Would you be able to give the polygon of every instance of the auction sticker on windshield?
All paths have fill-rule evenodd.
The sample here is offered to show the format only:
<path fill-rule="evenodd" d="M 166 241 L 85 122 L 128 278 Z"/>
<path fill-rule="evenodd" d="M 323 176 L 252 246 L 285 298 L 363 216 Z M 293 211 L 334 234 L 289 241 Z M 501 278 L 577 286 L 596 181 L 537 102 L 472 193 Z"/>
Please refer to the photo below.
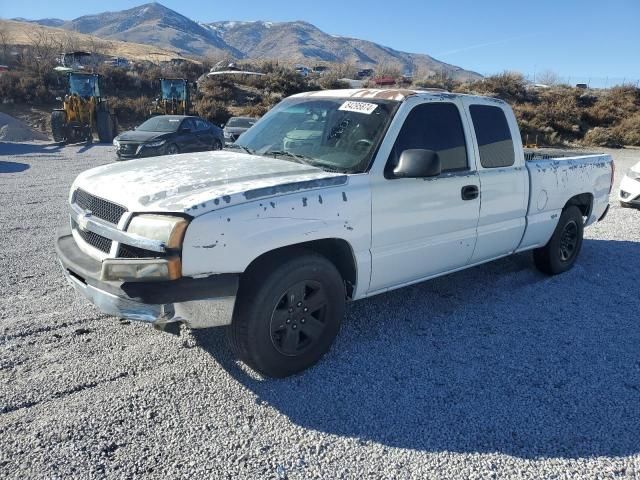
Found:
<path fill-rule="evenodd" d="M 378 105 L 373 103 L 366 102 L 352 101 L 345 101 L 339 108 L 340 111 L 346 111 L 366 114 L 368 115 L 372 113 L 376 109 Z"/>

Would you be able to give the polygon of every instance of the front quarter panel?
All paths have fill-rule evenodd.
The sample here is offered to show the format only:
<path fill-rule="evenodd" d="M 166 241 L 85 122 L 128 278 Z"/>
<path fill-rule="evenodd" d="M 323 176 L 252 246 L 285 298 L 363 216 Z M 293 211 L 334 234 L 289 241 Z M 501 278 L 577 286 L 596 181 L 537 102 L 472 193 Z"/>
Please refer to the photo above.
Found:
<path fill-rule="evenodd" d="M 225 273 L 243 273 L 251 262 L 262 254 L 283 247 L 321 239 L 337 238 L 347 241 L 351 247 L 357 267 L 358 279 L 354 297 L 358 296 L 368 288 L 370 269 L 370 193 L 367 174 L 351 175 L 347 184 L 333 187 L 312 189 L 285 195 L 266 196 L 249 202 L 220 209 L 195 218 L 187 230 L 183 246 L 183 276 L 198 276 Z"/>

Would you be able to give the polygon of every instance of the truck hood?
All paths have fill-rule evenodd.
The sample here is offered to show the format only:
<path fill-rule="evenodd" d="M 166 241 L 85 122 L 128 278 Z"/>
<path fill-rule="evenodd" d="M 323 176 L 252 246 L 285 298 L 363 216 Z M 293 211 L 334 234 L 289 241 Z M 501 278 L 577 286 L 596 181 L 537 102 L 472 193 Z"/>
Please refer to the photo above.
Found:
<path fill-rule="evenodd" d="M 91 194 L 119 204 L 134 212 L 178 212 L 196 216 L 233 205 L 263 198 L 301 191 L 346 184 L 348 180 L 347 175 L 328 172 L 321 169 L 284 160 L 227 151 L 217 151 L 146 158 L 130 162 L 110 164 L 85 171 L 77 177 L 71 189 L 81 188 Z"/>

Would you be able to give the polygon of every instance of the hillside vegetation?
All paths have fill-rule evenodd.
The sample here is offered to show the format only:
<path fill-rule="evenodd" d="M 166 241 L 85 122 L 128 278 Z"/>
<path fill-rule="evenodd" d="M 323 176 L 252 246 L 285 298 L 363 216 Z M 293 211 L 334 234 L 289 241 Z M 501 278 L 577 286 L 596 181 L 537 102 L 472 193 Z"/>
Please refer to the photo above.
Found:
<path fill-rule="evenodd" d="M 74 31 L 28 23 L 0 19 L 0 55 L 7 56 L 11 51 L 20 54 L 25 50 L 41 56 L 45 53 L 47 57 L 51 54 L 56 55 L 65 51 L 84 50 L 115 57 L 123 57 L 136 61 L 147 61 L 156 62 L 167 61 L 173 58 L 185 58 L 177 52 L 173 50 L 145 44 L 99 38 L 95 36 Z M 47 63 L 50 58 L 42 58 L 43 62 Z"/>
<path fill-rule="evenodd" d="M 615 147 L 625 145 L 640 145 L 640 88 L 624 85 L 605 90 L 586 90 L 558 84 L 541 90 L 533 88 L 518 73 L 504 73 L 476 81 L 461 83 L 445 76 L 427 77 L 402 87 L 423 88 L 442 88 L 455 92 L 488 95 L 503 99 L 512 105 L 519 121 L 524 143 L 551 146 L 572 144 Z M 211 68 L 209 63 L 186 62 L 178 66 L 141 63 L 128 70 L 101 65 L 97 71 L 103 75 L 103 91 L 115 108 L 121 126 L 127 128 L 147 118 L 154 98 L 158 96 L 160 78 L 187 78 L 193 82 L 200 78 L 199 87 L 194 96 L 193 112 L 217 123 L 223 123 L 232 115 L 260 116 L 286 96 L 305 91 L 347 87 L 339 78 L 355 73 L 353 66 L 337 64 L 332 65 L 332 73 L 321 77 L 305 78 L 297 74 L 291 67 L 273 62 L 259 62 L 243 65 L 244 68 L 264 72 L 265 76 L 233 78 L 202 76 Z M 45 110 L 57 105 L 56 97 L 63 95 L 66 89 L 66 78 L 53 72 L 53 62 L 25 61 L 0 76 L 0 96 L 6 112 L 15 112 L 17 105 L 41 106 Z M 395 74 L 391 68 L 386 74 Z"/>

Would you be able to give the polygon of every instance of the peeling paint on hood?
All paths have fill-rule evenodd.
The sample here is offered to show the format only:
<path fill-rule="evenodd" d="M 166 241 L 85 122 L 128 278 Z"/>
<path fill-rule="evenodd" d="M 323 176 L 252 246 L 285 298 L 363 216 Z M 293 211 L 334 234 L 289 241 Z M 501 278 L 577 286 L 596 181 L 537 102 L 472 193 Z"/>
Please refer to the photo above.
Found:
<path fill-rule="evenodd" d="M 180 212 L 195 216 L 214 210 L 260 198 L 347 183 L 347 175 L 327 172 L 322 169 L 285 160 L 227 151 L 216 151 L 147 158 L 102 166 L 84 172 L 77 177 L 72 188 L 81 188 L 94 195 L 123 205 L 131 212 Z"/>

